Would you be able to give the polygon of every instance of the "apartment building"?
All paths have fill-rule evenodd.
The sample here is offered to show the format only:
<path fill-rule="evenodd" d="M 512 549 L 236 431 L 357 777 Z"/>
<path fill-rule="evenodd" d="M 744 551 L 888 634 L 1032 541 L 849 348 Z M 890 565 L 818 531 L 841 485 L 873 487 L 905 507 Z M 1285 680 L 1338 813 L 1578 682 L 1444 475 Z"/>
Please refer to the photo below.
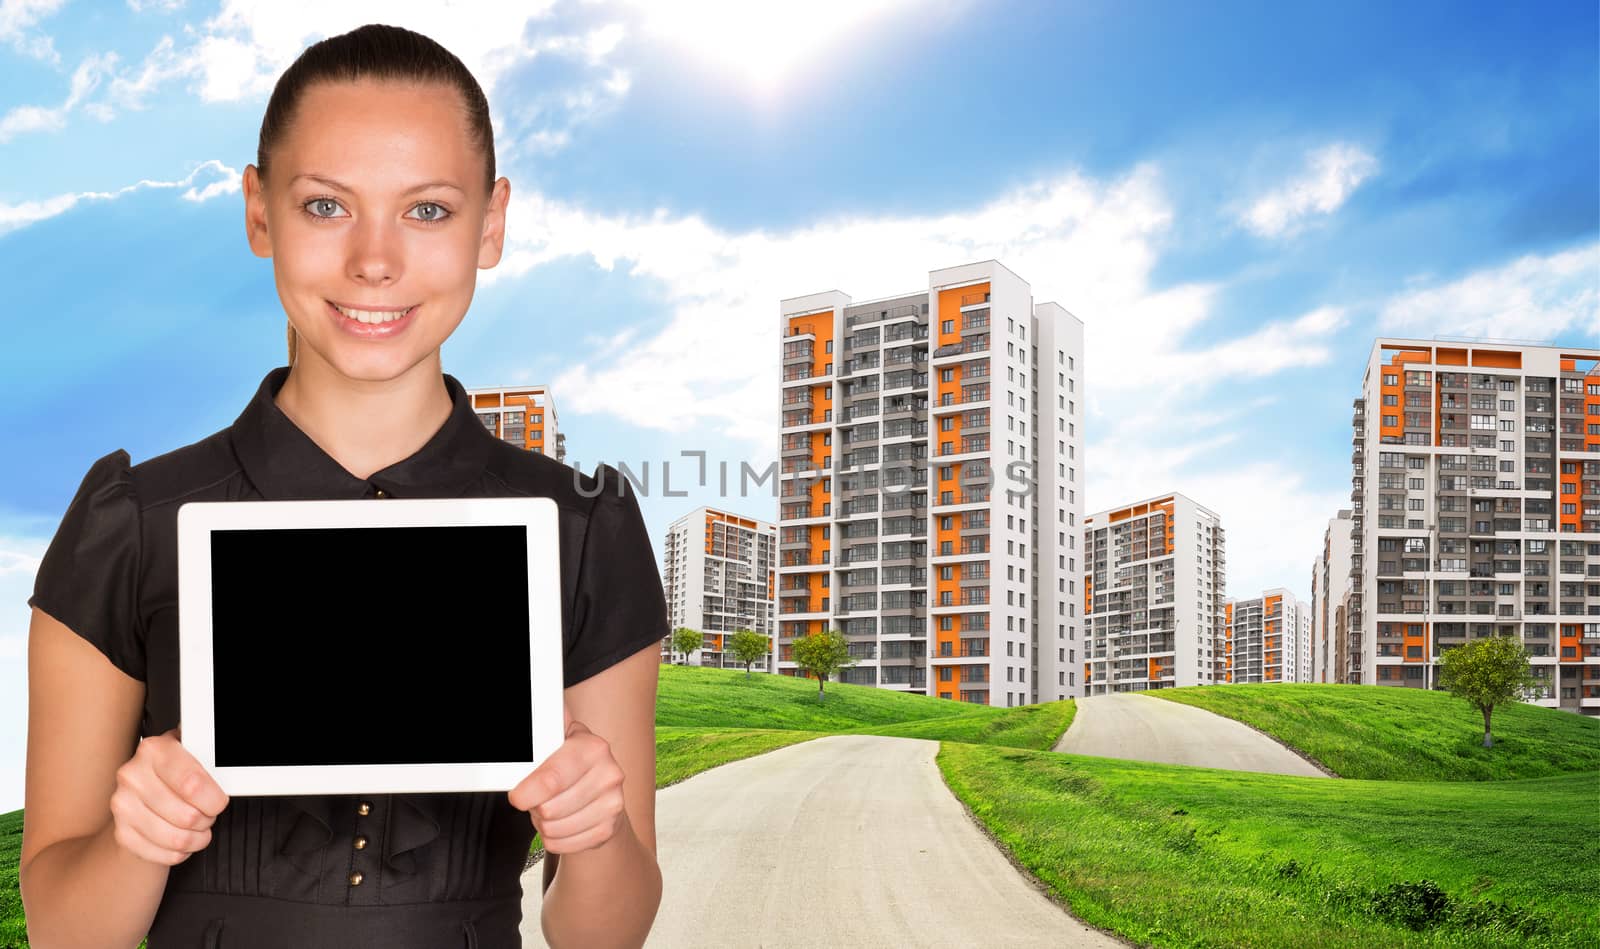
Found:
<path fill-rule="evenodd" d="M 1224 604 L 1226 683 L 1291 683 L 1312 681 L 1311 604 L 1297 598 L 1285 588 L 1270 588 L 1258 597 L 1242 600 L 1226 598 Z"/>
<path fill-rule="evenodd" d="M 703 505 L 671 523 L 663 549 L 663 580 L 669 617 L 669 628 L 689 627 L 703 632 L 703 645 L 688 655 L 687 664 L 723 668 L 745 668 L 734 659 L 730 640 L 736 631 L 748 629 L 770 638 L 774 637 L 777 534 L 775 524 Z M 770 648 L 768 657 L 750 666 L 751 670 L 774 671 Z M 663 656 L 669 661 L 676 659 L 669 641 L 663 641 Z"/>
<path fill-rule="evenodd" d="M 470 388 L 466 390 L 479 417 L 492 434 L 523 449 L 553 456 L 559 462 L 565 462 L 566 452 L 564 435 L 559 430 L 553 397 L 546 386 Z"/>
<path fill-rule="evenodd" d="M 1085 520 L 1083 593 L 1086 639 L 1083 672 L 1089 695 L 1225 682 L 1230 668 L 1226 651 L 1225 570 L 1225 536 L 1219 515 L 1177 492 L 1097 512 Z"/>
<path fill-rule="evenodd" d="M 1436 686 L 1440 650 L 1491 634 L 1516 636 L 1528 646 L 1543 695 L 1538 704 L 1600 715 L 1600 368 L 1600 350 L 1493 342 L 1378 338 L 1371 349 L 1353 419 L 1352 592 L 1345 664 L 1347 681 L 1427 688 Z"/>
<path fill-rule="evenodd" d="M 842 632 L 857 663 L 840 674 L 842 681 L 1002 707 L 1080 695 L 1080 648 L 1077 584 L 1083 477 L 1083 323 L 1056 303 L 1035 303 L 1028 282 L 993 260 L 930 271 L 927 288 L 859 303 L 835 290 L 780 301 L 779 324 L 782 348 L 778 600 L 778 672 L 795 675 L 791 646 L 797 637 L 833 628 Z"/>
<path fill-rule="evenodd" d="M 1348 620 L 1352 582 L 1352 510 L 1342 509 L 1329 521 L 1323 537 L 1322 548 L 1312 568 L 1312 622 L 1311 645 L 1312 653 L 1311 682 L 1340 683 L 1345 681 L 1343 664 L 1335 661 L 1347 653 Z"/>

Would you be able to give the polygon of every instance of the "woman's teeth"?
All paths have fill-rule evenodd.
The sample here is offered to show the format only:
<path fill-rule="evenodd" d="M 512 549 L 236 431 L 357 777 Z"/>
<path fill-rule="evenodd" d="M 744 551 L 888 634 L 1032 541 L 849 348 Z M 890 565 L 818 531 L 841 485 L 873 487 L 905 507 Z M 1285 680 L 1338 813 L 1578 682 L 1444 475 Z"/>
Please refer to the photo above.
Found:
<path fill-rule="evenodd" d="M 367 324 L 391 322 L 401 318 L 408 314 L 413 307 L 403 311 L 368 311 L 351 309 L 334 304 L 337 309 L 345 316 Z"/>

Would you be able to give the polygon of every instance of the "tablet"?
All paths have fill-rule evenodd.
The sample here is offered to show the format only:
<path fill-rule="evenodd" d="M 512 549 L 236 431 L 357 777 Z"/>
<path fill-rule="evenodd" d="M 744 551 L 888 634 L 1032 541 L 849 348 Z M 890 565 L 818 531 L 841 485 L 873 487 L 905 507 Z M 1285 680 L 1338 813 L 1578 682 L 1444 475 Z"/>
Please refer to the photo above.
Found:
<path fill-rule="evenodd" d="M 508 791 L 560 746 L 564 737 L 562 648 L 557 507 L 550 498 L 188 502 L 178 510 L 180 711 L 182 743 L 229 795 Z"/>

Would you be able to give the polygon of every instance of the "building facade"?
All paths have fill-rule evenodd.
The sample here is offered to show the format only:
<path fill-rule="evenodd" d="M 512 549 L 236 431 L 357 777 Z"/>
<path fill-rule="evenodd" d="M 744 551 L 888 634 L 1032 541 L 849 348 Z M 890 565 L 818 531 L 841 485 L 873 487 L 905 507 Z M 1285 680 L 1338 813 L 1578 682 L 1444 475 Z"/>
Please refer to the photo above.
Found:
<path fill-rule="evenodd" d="M 560 431 L 553 397 L 546 386 L 537 386 L 467 388 L 474 409 L 488 430 L 497 437 L 524 449 L 552 456 L 559 462 L 565 463 L 566 452 L 564 436 Z"/>
<path fill-rule="evenodd" d="M 1226 682 L 1231 669 L 1226 636 L 1225 536 L 1219 515 L 1181 494 L 1174 493 L 1098 512 L 1085 520 L 1083 595 L 1086 637 L 1083 673 L 1089 695 Z"/>
<path fill-rule="evenodd" d="M 1354 414 L 1351 620 L 1345 660 L 1349 682 L 1434 688 L 1441 649 L 1491 635 L 1514 635 L 1528 646 L 1543 695 L 1538 704 L 1600 715 L 1600 370 L 1600 350 L 1502 343 L 1377 338 L 1371 350 Z"/>
<path fill-rule="evenodd" d="M 669 628 L 689 627 L 703 632 L 703 645 L 686 656 L 686 664 L 723 668 L 746 668 L 733 657 L 730 641 L 736 631 L 749 629 L 771 640 L 775 633 L 775 597 L 777 550 L 776 526 L 771 523 L 703 506 L 671 523 L 663 549 L 663 580 L 669 617 Z M 773 672 L 772 649 L 766 657 L 748 668 L 758 671 Z M 669 641 L 663 641 L 663 656 L 670 662 L 676 658 Z"/>
<path fill-rule="evenodd" d="M 845 634 L 855 665 L 842 671 L 839 680 L 982 704 L 1007 707 L 1080 695 L 1078 585 L 1083 475 L 1083 323 L 1057 304 L 1034 302 L 1029 284 L 994 260 L 931 271 L 926 289 L 859 303 L 837 290 L 788 299 L 780 303 L 781 365 L 778 672 L 796 675 L 791 649 L 796 637 L 834 628 Z"/>
<path fill-rule="evenodd" d="M 1311 681 L 1322 683 L 1341 683 L 1346 681 L 1346 671 L 1339 657 L 1348 655 L 1347 639 L 1352 574 L 1352 510 L 1343 508 L 1329 522 L 1324 534 L 1321 551 L 1313 565 L 1312 586 Z"/>
<path fill-rule="evenodd" d="M 1285 588 L 1270 588 L 1259 597 L 1243 600 L 1225 599 L 1225 652 L 1229 661 L 1225 681 L 1233 683 L 1296 683 L 1312 681 L 1311 605 L 1297 598 Z"/>

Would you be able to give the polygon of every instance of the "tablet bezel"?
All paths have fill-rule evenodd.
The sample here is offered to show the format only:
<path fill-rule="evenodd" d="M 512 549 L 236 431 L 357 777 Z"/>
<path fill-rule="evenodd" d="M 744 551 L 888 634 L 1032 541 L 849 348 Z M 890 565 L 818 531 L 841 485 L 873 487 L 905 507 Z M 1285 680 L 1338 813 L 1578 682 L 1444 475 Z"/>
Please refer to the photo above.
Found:
<path fill-rule="evenodd" d="M 511 790 L 564 741 L 565 722 L 560 707 L 564 693 L 558 513 L 552 498 L 501 498 L 186 502 L 177 511 L 179 587 L 179 659 L 181 742 L 229 795 L 409 793 Z M 246 530 L 524 525 L 527 529 L 532 759 L 512 762 L 221 767 L 216 765 L 210 533 L 216 530 Z M 558 706 L 542 715 L 541 698 Z"/>

